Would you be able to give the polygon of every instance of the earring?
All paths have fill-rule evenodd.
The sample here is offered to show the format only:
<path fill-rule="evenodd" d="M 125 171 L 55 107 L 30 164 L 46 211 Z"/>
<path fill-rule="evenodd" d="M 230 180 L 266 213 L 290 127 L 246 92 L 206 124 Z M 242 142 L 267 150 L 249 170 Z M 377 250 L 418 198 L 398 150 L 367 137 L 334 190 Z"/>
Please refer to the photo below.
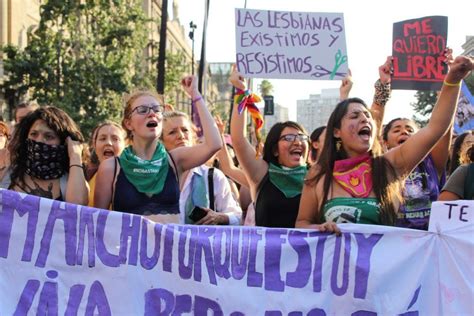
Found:
<path fill-rule="evenodd" d="M 336 144 L 336 151 L 339 152 L 341 148 L 342 142 L 340 139 L 337 139 Z"/>

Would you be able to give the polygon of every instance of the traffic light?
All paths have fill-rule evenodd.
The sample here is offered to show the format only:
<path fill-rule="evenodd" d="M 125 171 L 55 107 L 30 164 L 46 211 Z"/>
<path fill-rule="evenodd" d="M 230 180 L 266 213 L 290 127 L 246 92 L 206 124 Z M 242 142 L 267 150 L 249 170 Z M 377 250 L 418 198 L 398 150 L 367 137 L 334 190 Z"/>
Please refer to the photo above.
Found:
<path fill-rule="evenodd" d="M 274 115 L 274 97 L 270 95 L 263 96 L 265 104 L 264 109 L 264 115 Z"/>

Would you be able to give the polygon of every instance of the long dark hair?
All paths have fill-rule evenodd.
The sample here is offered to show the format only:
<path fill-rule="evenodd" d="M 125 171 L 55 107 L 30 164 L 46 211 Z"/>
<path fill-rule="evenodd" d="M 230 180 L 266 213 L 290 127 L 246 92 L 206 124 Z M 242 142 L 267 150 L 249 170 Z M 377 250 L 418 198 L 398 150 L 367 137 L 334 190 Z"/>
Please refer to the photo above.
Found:
<path fill-rule="evenodd" d="M 473 130 L 469 130 L 456 137 L 452 149 L 452 153 L 450 159 L 448 171 L 449 171 L 449 174 L 452 174 L 456 168 L 460 165 L 460 158 L 461 148 L 465 138 L 469 135 L 473 134 Z"/>
<path fill-rule="evenodd" d="M 295 128 L 307 136 L 307 133 L 303 126 L 296 122 L 292 121 L 287 121 L 285 122 L 278 122 L 272 126 L 270 130 L 267 135 L 264 145 L 263 154 L 263 158 L 267 163 L 271 163 L 275 165 L 280 166 L 278 161 L 278 157 L 274 155 L 278 148 L 278 144 L 282 131 L 287 127 Z"/>
<path fill-rule="evenodd" d="M 368 108 L 364 101 L 358 98 L 350 98 L 339 102 L 331 115 L 328 121 L 325 141 L 323 147 L 324 149 L 321 154 L 318 162 L 312 167 L 317 170 L 315 176 L 309 178 L 304 182 L 308 185 L 315 186 L 324 176 L 322 203 L 317 206 L 319 210 L 318 214 L 322 214 L 324 206 L 327 201 L 333 179 L 332 173 L 335 161 L 348 158 L 348 156 L 342 146 L 338 151 L 336 144 L 339 140 L 334 137 L 334 129 L 340 129 L 342 119 L 346 114 L 351 103 L 358 103 Z M 396 172 L 390 163 L 382 156 L 381 147 L 376 137 L 370 153 L 372 159 L 372 172 L 373 190 L 380 205 L 380 213 L 379 218 L 381 223 L 387 225 L 393 225 L 396 220 L 396 215 L 397 209 L 394 201 L 401 201 L 400 181 L 396 180 Z M 321 219 L 320 216 L 315 220 L 319 223 Z"/>
<path fill-rule="evenodd" d="M 324 125 L 317 128 L 311 133 L 310 138 L 311 143 L 319 141 L 319 138 L 326 128 L 326 126 Z M 316 149 L 311 145 L 310 149 L 310 153 L 312 161 L 315 161 L 317 156 L 318 156 L 318 149 Z"/>
<path fill-rule="evenodd" d="M 60 140 L 60 144 L 65 144 L 66 139 L 69 135 L 73 141 L 85 142 L 83 136 L 75 123 L 65 111 L 53 106 L 49 106 L 39 108 L 29 114 L 16 126 L 11 143 L 9 144 L 9 148 L 11 163 L 11 180 L 12 186 L 18 183 L 24 184 L 24 178 L 26 167 L 27 147 L 26 141 L 28 137 L 30 129 L 35 122 L 40 119 L 46 122 L 47 126 L 53 130 L 58 136 Z M 67 160 L 64 165 L 69 166 L 69 157 L 67 157 Z"/>

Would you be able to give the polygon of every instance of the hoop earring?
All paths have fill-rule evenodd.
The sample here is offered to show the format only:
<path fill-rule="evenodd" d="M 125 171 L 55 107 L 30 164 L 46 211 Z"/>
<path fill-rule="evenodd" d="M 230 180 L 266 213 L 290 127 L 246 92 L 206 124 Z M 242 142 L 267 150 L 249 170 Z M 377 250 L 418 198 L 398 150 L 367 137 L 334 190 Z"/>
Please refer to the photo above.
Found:
<path fill-rule="evenodd" d="M 336 151 L 339 152 L 341 148 L 342 144 L 342 141 L 339 139 L 337 139 L 336 144 Z"/>

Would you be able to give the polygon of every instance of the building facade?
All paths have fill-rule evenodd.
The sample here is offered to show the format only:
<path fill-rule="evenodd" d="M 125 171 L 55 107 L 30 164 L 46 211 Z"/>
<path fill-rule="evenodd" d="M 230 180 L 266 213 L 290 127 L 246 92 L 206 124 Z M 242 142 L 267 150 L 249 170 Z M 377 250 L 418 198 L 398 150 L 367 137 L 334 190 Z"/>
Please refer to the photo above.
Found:
<path fill-rule="evenodd" d="M 339 101 L 339 89 L 322 89 L 320 94 L 316 94 L 310 95 L 309 99 L 301 100 L 297 100 L 297 121 L 304 126 L 308 133 L 310 133 L 316 128 L 323 125 L 327 125 L 329 117 Z"/>
<path fill-rule="evenodd" d="M 40 6 L 47 0 L 0 0 L 0 45 L 13 45 L 23 48 L 28 45 L 28 33 L 32 30 L 39 24 L 40 16 Z M 168 12 L 166 47 L 167 52 L 175 53 L 180 52 L 184 55 L 185 65 L 189 65 L 186 73 L 191 73 L 193 52 L 189 38 L 179 18 L 179 0 L 169 1 Z M 148 60 L 153 56 L 158 55 L 160 26 L 161 16 L 161 0 L 142 0 L 142 7 L 145 14 L 150 20 L 148 27 L 148 44 L 143 53 L 144 59 L 143 67 L 155 67 Z M 167 101 L 176 107 L 175 109 L 190 113 L 190 100 L 179 86 L 172 90 L 173 92 L 166 96 Z M 205 77 L 203 90 L 206 92 L 206 99 L 211 103 L 215 100 L 222 99 L 216 85 L 208 79 L 211 74 L 210 68 L 206 67 Z M 19 101 L 5 95 L 0 90 L 0 112 L 9 119 L 11 115 L 7 109 L 14 107 Z M 2 57 L 0 53 L 0 84 L 3 83 L 5 75 L 3 69 Z M 194 61 L 197 74 L 197 63 Z M 200 56 L 194 51 L 194 56 Z"/>
<path fill-rule="evenodd" d="M 9 45 L 13 45 L 22 48 L 28 45 L 28 34 L 39 22 L 40 16 L 39 9 L 44 0 L 0 0 L 0 46 Z M 0 92 L 0 112 L 4 119 L 10 119 L 12 114 L 8 105 L 18 102 L 15 98 L 13 94 L 8 92 L 4 93 Z M 0 53 L 0 85 L 3 83 L 4 79 L 3 57 Z"/>
<path fill-rule="evenodd" d="M 463 51 L 464 49 L 463 55 L 470 56 L 474 56 L 474 36 L 466 36 L 466 42 L 462 45 Z"/>
<path fill-rule="evenodd" d="M 274 107 L 274 115 L 265 115 L 264 118 L 264 134 L 266 135 L 273 125 L 278 122 L 284 122 L 289 120 L 289 109 L 275 102 Z M 259 110 L 262 114 L 264 113 L 263 108 Z"/>

